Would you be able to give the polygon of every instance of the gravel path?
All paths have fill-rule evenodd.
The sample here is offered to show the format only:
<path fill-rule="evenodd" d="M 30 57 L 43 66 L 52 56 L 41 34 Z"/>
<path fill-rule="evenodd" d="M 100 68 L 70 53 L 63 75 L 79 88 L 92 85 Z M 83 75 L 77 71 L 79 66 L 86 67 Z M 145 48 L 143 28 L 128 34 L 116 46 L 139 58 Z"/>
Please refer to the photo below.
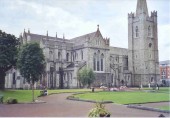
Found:
<path fill-rule="evenodd" d="M 66 97 L 72 94 L 70 93 L 67 93 L 63 94 L 57 94 L 44 97 L 40 98 L 40 100 L 46 101 L 46 103 L 36 104 L 16 104 L 10 105 L 0 104 L 0 117 L 87 117 L 90 109 L 93 108 L 94 104 L 94 103 L 83 102 L 77 101 L 66 100 Z M 144 110 L 135 109 L 131 108 L 127 108 L 125 105 L 121 105 L 115 104 L 111 103 L 113 104 L 106 104 L 106 108 L 111 112 L 111 117 L 156 117 L 160 115 L 162 113 L 157 112 L 148 111 Z M 167 114 L 163 113 L 165 116 L 169 116 L 169 114 Z"/>

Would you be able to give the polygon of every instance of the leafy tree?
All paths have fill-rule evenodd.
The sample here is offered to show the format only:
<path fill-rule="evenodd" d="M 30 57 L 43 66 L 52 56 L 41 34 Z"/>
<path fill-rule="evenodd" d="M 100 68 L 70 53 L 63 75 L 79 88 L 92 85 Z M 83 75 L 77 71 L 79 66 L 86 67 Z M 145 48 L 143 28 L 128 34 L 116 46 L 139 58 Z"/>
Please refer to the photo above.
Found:
<path fill-rule="evenodd" d="M 37 82 L 40 78 L 44 71 L 45 66 L 45 62 L 43 52 L 38 43 L 28 43 L 24 45 L 21 49 L 18 56 L 18 60 L 17 65 L 18 63 L 18 67 L 20 70 L 21 75 L 26 79 L 28 83 L 30 83 L 32 87 L 32 91 L 33 95 L 32 99 L 34 102 L 34 86 L 35 82 Z"/>
<path fill-rule="evenodd" d="M 79 71 L 78 74 L 78 78 L 81 83 L 83 86 L 84 87 L 86 85 L 90 86 L 94 81 L 95 79 L 95 75 L 93 71 L 91 70 L 93 69 L 85 69 L 87 68 L 84 69 Z"/>
<path fill-rule="evenodd" d="M 19 46 L 19 42 L 18 37 L 17 39 L 14 35 L 8 34 L 4 32 L 3 33 L 0 29 L 0 89 L 2 90 L 6 87 L 4 86 L 5 84 L 5 78 L 6 74 L 5 73 L 13 67 L 17 66 L 16 65 L 17 59 L 17 47 Z"/>

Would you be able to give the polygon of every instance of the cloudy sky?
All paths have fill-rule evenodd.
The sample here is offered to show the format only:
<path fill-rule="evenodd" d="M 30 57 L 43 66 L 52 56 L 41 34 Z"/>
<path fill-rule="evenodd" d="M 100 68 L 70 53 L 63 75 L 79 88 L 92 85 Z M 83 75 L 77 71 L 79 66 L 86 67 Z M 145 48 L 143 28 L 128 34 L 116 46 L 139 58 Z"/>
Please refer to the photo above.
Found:
<path fill-rule="evenodd" d="M 96 31 L 98 23 L 100 26 L 100 30 L 104 38 L 105 37 L 110 37 L 111 42 L 111 46 L 127 48 L 128 46 L 128 25 L 127 14 L 131 12 L 135 12 L 136 8 L 137 0 L 0 0 L 0 29 L 8 33 L 14 34 L 18 37 L 20 33 L 29 28 L 31 33 L 46 35 L 47 29 L 50 36 L 55 36 L 57 31 L 58 37 L 63 37 L 63 33 L 65 34 L 65 38 L 69 39 L 85 34 Z M 161 61 L 170 59 L 170 0 L 147 0 L 148 7 L 149 13 L 154 10 L 158 11 L 158 29 L 159 51 L 159 56 L 160 54 L 159 60 Z"/>

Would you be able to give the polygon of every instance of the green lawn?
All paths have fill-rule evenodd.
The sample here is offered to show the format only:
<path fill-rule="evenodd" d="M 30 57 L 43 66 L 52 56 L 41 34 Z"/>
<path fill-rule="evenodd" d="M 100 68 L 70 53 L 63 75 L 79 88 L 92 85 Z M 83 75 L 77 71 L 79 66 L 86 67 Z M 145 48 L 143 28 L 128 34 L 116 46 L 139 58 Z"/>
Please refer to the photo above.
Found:
<path fill-rule="evenodd" d="M 134 92 L 104 92 L 88 93 L 75 95 L 75 97 L 77 97 L 81 99 L 89 100 L 102 101 L 102 100 L 104 101 L 108 100 L 106 101 L 113 101 L 115 103 L 124 104 L 141 103 L 154 102 L 165 101 L 169 101 L 170 98 L 169 97 L 170 94 L 164 93 L 156 93 L 158 92 L 153 93 L 147 92 L 138 91 Z"/>
<path fill-rule="evenodd" d="M 116 103 L 124 104 L 135 103 L 155 102 L 162 101 L 167 101 L 169 100 L 169 96 L 170 94 L 164 93 L 160 93 L 156 92 L 150 93 L 139 91 L 135 91 L 137 92 L 102 92 L 90 93 L 75 95 L 75 96 L 80 98 L 83 99 L 89 99 L 98 101 L 105 100 L 110 100 Z M 15 98 L 19 101 L 17 102 L 31 102 L 32 100 L 32 91 L 30 90 L 6 90 L 4 91 L 0 91 L 0 94 L 3 94 L 4 96 L 4 101 L 9 97 Z M 49 95 L 50 94 L 57 93 L 74 92 L 91 92 L 91 89 L 58 89 L 54 90 L 48 90 Z M 40 90 L 35 90 L 35 100 L 40 94 Z M 169 88 L 164 88 L 163 91 L 169 91 Z M 95 91 L 101 91 L 96 89 L 95 89 Z"/>
<path fill-rule="evenodd" d="M 159 109 L 164 110 L 169 110 L 170 112 L 170 106 L 161 106 L 163 107 L 159 107 Z"/>
<path fill-rule="evenodd" d="M 157 92 L 169 92 L 170 94 L 170 87 L 159 87 L 159 91 L 158 89 Z M 145 88 L 147 87 L 143 88 L 143 90 L 154 90 L 151 88 Z"/>
<path fill-rule="evenodd" d="M 32 90 L 6 90 L 4 91 L 0 91 L 0 95 L 3 94 L 4 96 L 4 101 L 9 97 L 15 98 L 19 101 L 17 102 L 31 102 L 32 100 Z M 49 95 L 50 94 L 57 93 L 74 92 L 87 92 L 92 90 L 90 89 L 57 89 L 55 90 L 48 90 Z M 35 90 L 35 100 L 40 94 L 40 90 Z"/>
<path fill-rule="evenodd" d="M 3 94 L 4 96 L 4 103 L 5 101 L 8 97 L 15 98 L 19 101 L 17 102 L 31 102 L 32 100 L 32 91 L 30 90 L 7 90 L 3 91 L 0 91 L 0 94 Z M 35 98 L 37 98 L 40 94 L 39 90 L 35 90 Z"/>

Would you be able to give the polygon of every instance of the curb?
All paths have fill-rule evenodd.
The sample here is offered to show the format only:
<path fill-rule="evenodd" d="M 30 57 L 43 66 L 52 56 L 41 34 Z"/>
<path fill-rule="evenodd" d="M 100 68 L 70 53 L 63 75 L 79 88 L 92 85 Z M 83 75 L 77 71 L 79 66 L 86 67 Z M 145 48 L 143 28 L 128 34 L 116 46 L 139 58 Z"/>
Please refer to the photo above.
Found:
<path fill-rule="evenodd" d="M 23 102 L 24 103 L 21 102 L 17 104 L 36 104 L 47 103 L 45 101 L 39 100 L 35 100 L 35 102 L 26 102 L 25 103 Z"/>
<path fill-rule="evenodd" d="M 88 100 L 84 100 L 77 98 L 68 98 L 70 97 L 66 98 L 69 100 L 78 101 L 86 102 L 95 103 L 104 103 L 102 104 L 114 103 L 111 101 L 101 101 L 103 102 L 98 101 Z"/>
<path fill-rule="evenodd" d="M 73 96 L 69 96 L 65 99 L 69 100 L 78 101 L 86 102 L 95 103 L 104 103 L 102 104 L 114 103 L 111 101 L 100 101 L 102 102 L 98 101 L 90 100 L 85 100 L 77 98 L 74 98 L 73 95 L 82 94 L 84 94 L 84 92 L 78 92 L 80 93 L 75 93 L 71 95 Z"/>
<path fill-rule="evenodd" d="M 152 111 L 166 113 L 170 113 L 170 111 L 166 110 L 161 110 L 156 108 L 148 107 L 141 106 L 137 105 L 129 105 L 126 107 L 130 108 L 134 108 L 139 109 Z"/>
<path fill-rule="evenodd" d="M 169 102 L 170 102 L 170 101 L 160 101 L 156 102 L 150 102 L 140 103 L 136 103 L 124 104 L 125 105 L 139 105 L 137 106 L 141 105 L 140 106 L 143 104 L 154 103 L 156 103 Z"/>

